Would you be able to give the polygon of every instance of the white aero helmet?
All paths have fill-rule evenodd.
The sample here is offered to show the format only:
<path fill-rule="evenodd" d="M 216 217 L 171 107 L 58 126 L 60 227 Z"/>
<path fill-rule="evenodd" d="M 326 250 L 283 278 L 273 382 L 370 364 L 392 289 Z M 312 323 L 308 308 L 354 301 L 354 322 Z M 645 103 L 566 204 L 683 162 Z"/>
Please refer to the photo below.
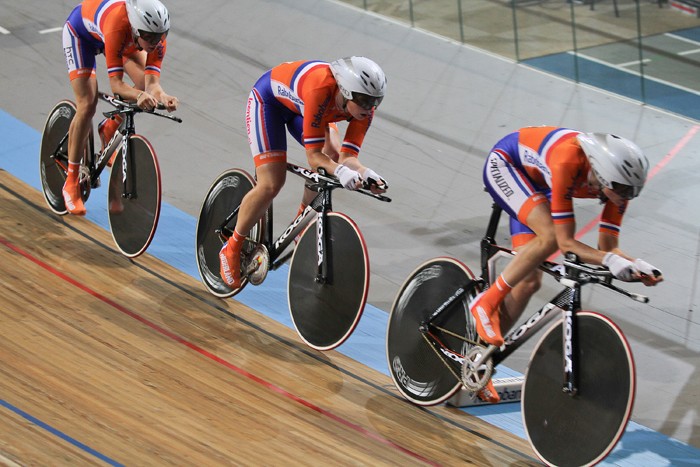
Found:
<path fill-rule="evenodd" d="M 330 63 L 330 68 L 343 97 L 356 103 L 362 107 L 368 110 L 373 107 L 377 107 L 381 102 L 385 94 L 387 79 L 382 69 L 373 61 L 365 57 L 353 56 L 336 60 Z"/>
<path fill-rule="evenodd" d="M 151 34 L 166 34 L 170 28 L 170 22 L 168 10 L 159 0 L 126 0 L 125 2 L 129 21 L 135 36 L 141 36 L 142 33 Z"/>
<path fill-rule="evenodd" d="M 602 185 L 614 191 L 628 200 L 638 196 L 645 183 L 649 166 L 648 160 L 639 147 L 631 141 L 613 134 L 597 133 L 582 133 L 576 136 L 587 157 L 596 176 Z"/>

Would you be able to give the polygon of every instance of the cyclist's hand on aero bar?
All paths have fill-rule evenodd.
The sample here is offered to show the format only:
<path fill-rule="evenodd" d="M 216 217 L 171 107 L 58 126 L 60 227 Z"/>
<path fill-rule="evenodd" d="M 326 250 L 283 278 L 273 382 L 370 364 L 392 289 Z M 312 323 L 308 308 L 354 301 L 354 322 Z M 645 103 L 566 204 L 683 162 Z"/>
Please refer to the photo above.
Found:
<path fill-rule="evenodd" d="M 340 164 L 335 170 L 334 174 L 339 180 L 343 187 L 350 190 L 355 190 L 360 187 L 361 182 L 361 178 L 360 174 L 356 171 L 344 165 Z"/>
<path fill-rule="evenodd" d="M 648 263 L 641 259 L 635 259 L 634 264 L 638 270 L 641 275 L 641 280 L 645 285 L 649 286 L 653 286 L 662 281 L 663 281 L 663 275 L 661 271 L 657 268 Z"/>
<path fill-rule="evenodd" d="M 138 107 L 144 110 L 150 111 L 156 108 L 159 103 L 152 95 L 142 90 L 137 97 L 137 103 Z"/>
<path fill-rule="evenodd" d="M 634 263 L 618 255 L 611 252 L 608 252 L 603 259 L 602 264 L 607 267 L 615 278 L 627 282 L 631 282 L 640 278 L 640 272 Z"/>
<path fill-rule="evenodd" d="M 177 110 L 179 103 L 179 99 L 176 97 L 167 95 L 164 92 L 161 96 L 162 102 L 160 103 L 168 112 L 172 112 Z"/>
<path fill-rule="evenodd" d="M 365 168 L 365 170 L 362 176 L 363 180 L 368 188 L 374 193 L 383 193 L 387 191 L 388 185 L 385 179 L 369 168 Z"/>

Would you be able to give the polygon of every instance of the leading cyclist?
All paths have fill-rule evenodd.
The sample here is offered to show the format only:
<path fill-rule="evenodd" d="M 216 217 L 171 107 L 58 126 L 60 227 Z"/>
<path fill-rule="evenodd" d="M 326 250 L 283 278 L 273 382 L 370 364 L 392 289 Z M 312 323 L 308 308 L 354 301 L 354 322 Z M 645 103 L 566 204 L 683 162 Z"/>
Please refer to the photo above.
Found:
<path fill-rule="evenodd" d="M 313 170 L 322 168 L 328 173 L 336 175 L 345 188 L 353 190 L 361 186 L 362 181 L 368 181 L 373 192 L 381 193 L 387 190 L 386 181 L 375 172 L 359 163 L 357 156 L 376 109 L 385 95 L 386 77 L 381 68 L 369 58 L 354 56 L 327 63 L 320 61 L 306 61 L 286 62 L 267 71 L 257 82 L 249 95 L 246 112 L 246 123 L 248 138 L 256 169 L 257 184 L 242 200 L 233 234 L 220 250 L 220 275 L 227 285 L 233 289 L 240 288 L 240 254 L 245 236 L 264 214 L 285 183 L 287 154 L 286 129 L 305 148 L 308 162 Z M 342 145 L 338 147 L 335 123 L 342 120 L 349 121 Z M 303 202 L 310 201 L 308 191 Z"/>
<path fill-rule="evenodd" d="M 62 192 L 67 210 L 73 215 L 84 215 L 86 211 L 81 198 L 78 180 L 81 156 L 84 151 L 98 100 L 98 91 L 96 77 L 96 55 L 104 53 L 112 92 L 124 99 L 136 101 L 139 107 L 145 110 L 152 110 L 160 101 L 169 112 L 178 108 L 178 99 L 165 93 L 160 84 L 160 69 L 166 50 L 166 37 L 170 28 L 169 12 L 159 0 L 85 0 L 71 12 L 63 29 L 63 46 L 72 88 L 76 97 L 77 110 L 69 129 L 68 152 L 69 164 L 67 178 Z M 98 127 L 103 147 L 109 142 L 120 123 L 120 119 L 102 121 Z M 133 86 L 124 82 L 123 78 L 125 71 L 133 82 Z"/>
<path fill-rule="evenodd" d="M 646 286 L 652 286 L 663 280 L 662 272 L 645 261 L 626 255 L 617 247 L 622 218 L 629 201 L 638 196 L 645 183 L 649 162 L 636 143 L 612 134 L 586 133 L 564 128 L 542 126 L 523 128 L 502 138 L 494 147 L 487 158 L 483 174 L 484 183 L 492 197 L 510 216 L 510 227 L 513 245 L 517 253 L 491 287 L 477 296 L 469 305 L 475 320 L 478 334 L 488 344 L 502 346 L 503 336 L 520 316 L 532 295 L 540 288 L 542 273 L 537 266 L 558 250 L 575 253 L 583 262 L 607 266 L 616 278 L 624 281 L 641 280 Z M 600 221 L 597 249 L 575 239 L 574 198 L 599 198 L 604 205 Z M 478 396 L 490 402 L 498 402 L 499 397 L 491 381 Z"/>

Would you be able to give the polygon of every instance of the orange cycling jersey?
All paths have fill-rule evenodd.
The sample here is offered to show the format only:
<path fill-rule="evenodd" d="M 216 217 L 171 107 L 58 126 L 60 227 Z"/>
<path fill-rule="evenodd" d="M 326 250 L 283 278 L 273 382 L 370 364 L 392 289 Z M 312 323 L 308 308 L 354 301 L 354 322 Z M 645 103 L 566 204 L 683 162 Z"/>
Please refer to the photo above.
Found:
<path fill-rule="evenodd" d="M 306 148 L 322 148 L 325 140 L 325 129 L 329 123 L 347 120 L 351 117 L 347 111 L 338 106 L 336 97 L 339 91 L 328 63 L 319 61 L 296 61 L 284 63 L 271 69 L 270 79 L 272 92 L 278 101 L 293 112 L 303 116 L 303 141 Z M 351 119 L 345 135 L 341 151 L 357 156 L 372 119 L 373 114 L 369 118 L 362 120 Z"/>
<path fill-rule="evenodd" d="M 588 179 L 590 164 L 587 157 L 576 139 L 579 132 L 566 128 L 544 127 L 524 127 L 500 140 L 491 151 L 484 170 L 484 181 L 488 190 L 494 198 L 511 216 L 523 223 L 531 209 L 537 204 L 547 201 L 540 194 L 546 194 L 550 202 L 552 219 L 555 224 L 575 223 L 573 198 L 598 198 L 598 192 L 590 189 Z M 600 231 L 615 236 L 619 236 L 619 227 L 628 202 L 619 207 L 607 200 L 601 216 Z"/>
<path fill-rule="evenodd" d="M 128 18 L 124 0 L 84 0 L 80 6 L 81 10 L 82 21 L 84 28 L 74 28 L 78 32 L 86 30 L 91 37 L 82 37 L 83 40 L 89 40 L 103 44 L 102 48 L 105 55 L 108 73 L 109 76 L 123 76 L 124 70 L 124 61 L 135 53 L 140 50 L 134 40 L 131 27 Z M 166 40 L 164 39 L 153 52 L 147 55 L 145 73 L 159 75 L 161 66 L 166 50 Z M 69 23 L 73 21 L 72 14 Z"/>

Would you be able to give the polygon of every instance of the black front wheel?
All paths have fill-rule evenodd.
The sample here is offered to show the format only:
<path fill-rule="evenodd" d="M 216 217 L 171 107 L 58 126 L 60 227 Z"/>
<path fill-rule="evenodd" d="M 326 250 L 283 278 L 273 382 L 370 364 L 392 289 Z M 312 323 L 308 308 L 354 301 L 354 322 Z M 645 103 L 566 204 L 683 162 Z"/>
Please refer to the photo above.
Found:
<path fill-rule="evenodd" d="M 359 321 L 365 306 L 368 292 L 370 275 L 368 253 L 364 239 L 356 224 L 344 214 L 330 211 L 327 215 L 326 231 L 322 233 L 326 239 L 326 248 L 322 260 L 327 265 L 325 276 L 319 273 L 318 223 L 322 221 L 319 215 L 303 232 L 296 246 L 289 269 L 288 290 L 289 307 L 293 323 L 301 339 L 314 349 L 323 351 L 332 349 L 343 343 L 352 333 Z"/>
<path fill-rule="evenodd" d="M 564 362 L 563 358 L 562 319 L 547 330 L 533 352 L 523 387 L 522 402 L 523 419 L 528 437 L 538 457 L 549 465 L 566 466 L 587 466 L 597 464 L 610 453 L 624 433 L 632 411 L 636 388 L 635 368 L 631 349 L 621 330 L 608 317 L 592 312 L 578 312 L 573 319 L 577 320 L 575 340 L 574 369 L 577 379 L 577 392 L 574 396 L 563 391 Z"/>
<path fill-rule="evenodd" d="M 159 218 L 161 203 L 161 180 L 159 166 L 155 152 L 150 143 L 140 135 L 129 136 L 127 156 L 125 164 L 123 151 L 119 150 L 115 159 L 111 170 L 108 197 L 108 215 L 112 236 L 119 250 L 127 257 L 137 257 L 145 251 L 154 237 Z"/>

